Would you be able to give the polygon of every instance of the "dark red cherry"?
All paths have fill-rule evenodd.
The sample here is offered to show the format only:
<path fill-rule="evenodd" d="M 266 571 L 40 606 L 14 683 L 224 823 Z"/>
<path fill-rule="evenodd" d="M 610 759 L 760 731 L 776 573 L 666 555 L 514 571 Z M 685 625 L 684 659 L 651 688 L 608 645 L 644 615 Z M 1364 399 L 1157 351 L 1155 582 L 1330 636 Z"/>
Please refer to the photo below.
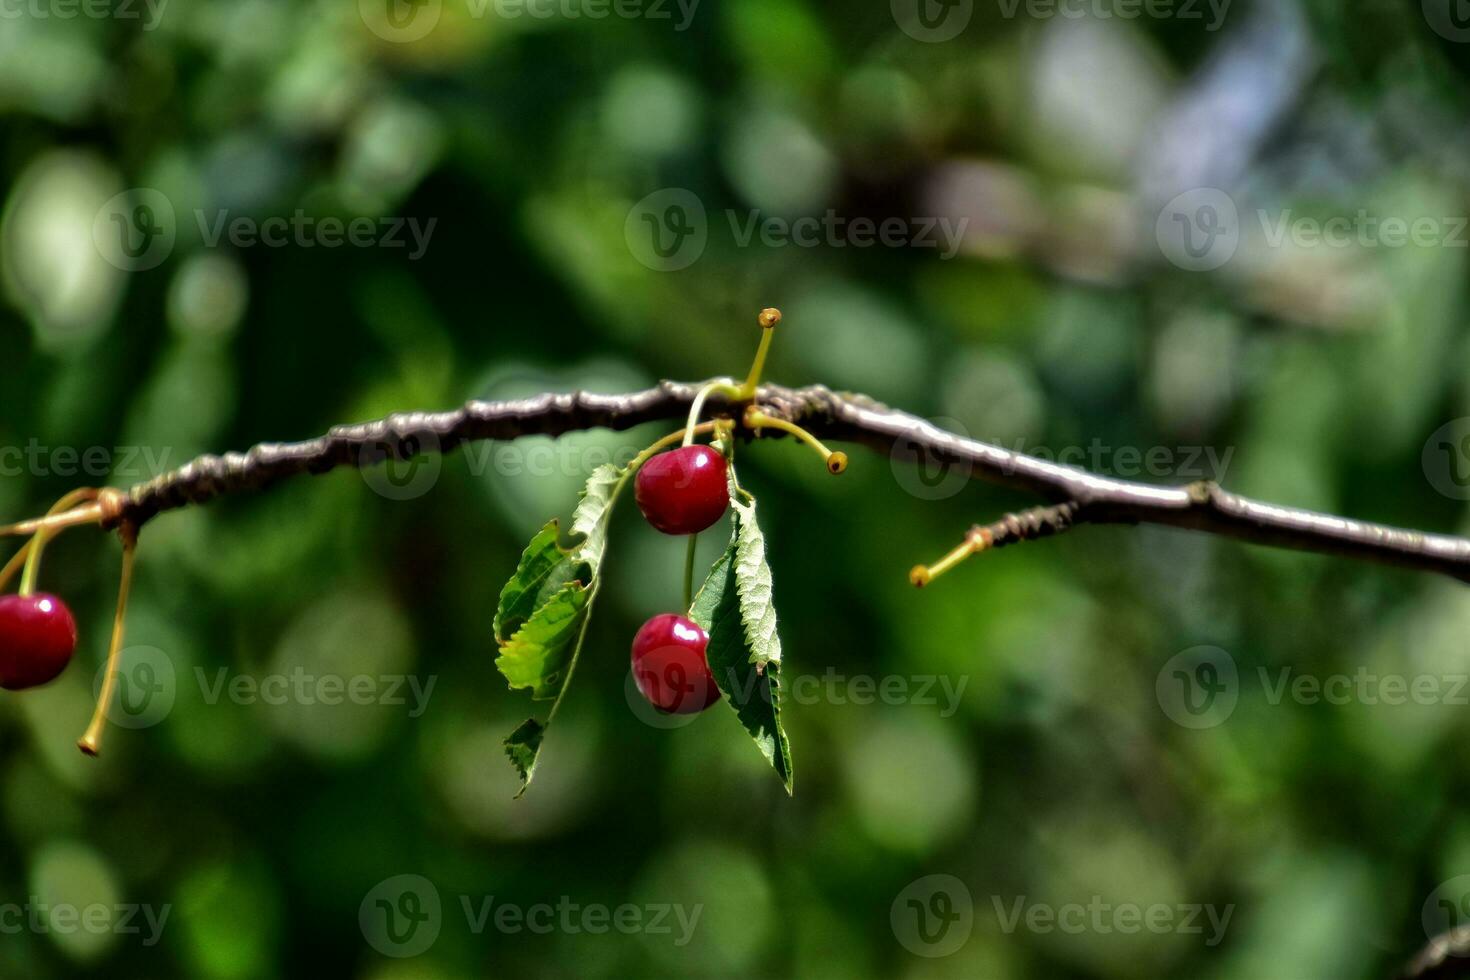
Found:
<path fill-rule="evenodd" d="M 727 463 L 722 455 L 706 445 L 689 445 L 656 455 L 642 465 L 636 477 L 635 491 L 638 507 L 652 526 L 665 534 L 682 535 L 697 533 L 713 525 L 728 507 Z"/>
<path fill-rule="evenodd" d="M 707 634 L 699 625 L 679 614 L 665 613 L 653 617 L 645 623 L 634 638 L 631 657 L 633 673 L 640 692 L 655 708 L 666 713 L 691 714 L 700 712 L 718 700 L 720 693 L 706 660 Z"/>
<path fill-rule="evenodd" d="M 56 596 L 37 592 L 30 595 L 6 595 L 0 598 L 0 688 L 18 690 L 42 685 L 56 678 L 68 664 L 76 647 L 77 635 L 75 620 L 66 605 Z"/>

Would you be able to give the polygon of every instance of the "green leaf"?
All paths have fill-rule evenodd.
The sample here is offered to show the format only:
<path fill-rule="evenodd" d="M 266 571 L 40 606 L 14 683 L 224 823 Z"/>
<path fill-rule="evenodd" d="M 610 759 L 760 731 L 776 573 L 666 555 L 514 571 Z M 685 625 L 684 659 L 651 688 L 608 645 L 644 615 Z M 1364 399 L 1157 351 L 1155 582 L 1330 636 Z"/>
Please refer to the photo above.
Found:
<path fill-rule="evenodd" d="M 707 631 L 709 638 L 706 654 L 709 666 L 725 698 L 761 752 L 779 776 L 788 794 L 792 792 L 793 775 L 788 739 L 780 723 L 781 684 L 778 641 L 776 657 L 760 664 L 749 640 L 752 631 L 744 611 L 748 604 L 758 616 L 761 634 L 774 638 L 776 626 L 774 609 L 769 604 L 769 568 L 764 571 L 767 601 L 763 606 L 754 599 L 748 603 L 741 594 L 739 564 L 742 533 L 754 520 L 753 501 L 751 506 L 738 508 L 731 514 L 734 525 L 731 541 L 724 555 L 716 562 L 692 604 L 688 616 Z M 760 540 L 757 527 L 754 540 Z"/>
<path fill-rule="evenodd" d="M 557 545 L 559 523 L 553 518 L 536 534 L 523 552 L 515 574 L 506 584 L 501 593 L 494 621 L 496 642 L 504 647 L 539 608 L 572 581 L 580 581 L 584 586 L 591 583 L 592 569 L 589 563 L 575 559 Z"/>
<path fill-rule="evenodd" d="M 570 672 L 570 662 L 575 657 L 589 610 L 592 591 L 579 581 L 562 588 L 537 609 L 534 614 L 501 649 L 496 665 L 513 689 L 531 688 L 535 700 L 553 700 L 559 695 Z"/>
<path fill-rule="evenodd" d="M 760 667 L 781 662 L 781 648 L 777 627 L 772 576 L 766 557 L 765 540 L 756 520 L 754 498 L 734 485 L 733 466 L 731 472 L 731 505 L 735 513 L 734 570 L 741 613 L 752 662 Z M 748 498 L 748 502 L 742 502 L 741 496 Z"/>
<path fill-rule="evenodd" d="M 609 508 L 626 471 L 607 463 L 593 472 L 573 517 L 573 532 L 582 539 L 568 551 L 557 544 L 558 524 L 553 519 L 535 535 L 523 553 L 514 575 L 502 591 L 493 626 L 500 651 L 495 664 L 513 689 L 530 689 L 534 700 L 554 700 L 545 724 L 530 718 L 505 739 L 505 750 L 521 776 L 523 794 L 533 775 L 544 732 L 557 711 L 575 669 L 599 586 L 598 571 L 606 546 Z"/>
<path fill-rule="evenodd" d="M 546 727 L 531 717 L 511 733 L 504 741 L 505 751 L 511 762 L 517 770 L 522 780 L 522 787 L 517 796 L 523 794 L 533 775 L 537 756 Z"/>
<path fill-rule="evenodd" d="M 502 590 L 494 621 L 496 642 L 503 647 L 539 609 L 571 582 L 579 581 L 590 589 L 606 546 L 607 511 L 617 485 L 623 477 L 625 471 L 608 463 L 596 469 L 589 480 L 574 514 L 572 532 L 583 539 L 568 552 L 558 545 L 559 522 L 553 518 L 531 540 L 522 554 L 516 572 Z"/>
<path fill-rule="evenodd" d="M 600 564 L 606 544 L 609 510 L 617 488 L 626 475 L 626 470 L 611 464 L 603 464 L 594 471 L 584 489 L 582 498 L 573 515 L 572 533 L 586 536 L 578 549 L 579 556 L 589 563 L 595 573 Z"/>

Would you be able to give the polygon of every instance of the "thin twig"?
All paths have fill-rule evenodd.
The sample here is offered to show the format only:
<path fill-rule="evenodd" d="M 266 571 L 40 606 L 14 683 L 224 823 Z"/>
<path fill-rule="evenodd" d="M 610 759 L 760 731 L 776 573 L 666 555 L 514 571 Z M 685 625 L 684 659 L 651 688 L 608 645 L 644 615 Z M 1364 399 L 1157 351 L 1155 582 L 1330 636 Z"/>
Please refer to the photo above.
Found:
<path fill-rule="evenodd" d="M 1101 476 L 950 433 L 908 413 L 888 408 L 864 396 L 832 392 L 821 385 L 797 389 L 762 385 L 754 400 L 765 414 L 798 423 L 820 438 L 856 442 L 885 453 L 968 467 L 973 477 L 1040 496 L 1054 503 L 1075 503 L 1074 523 L 1145 523 L 1191 529 L 1271 546 L 1327 553 L 1440 573 L 1470 582 L 1470 540 L 1391 527 L 1250 500 L 1208 483 L 1156 486 Z M 261 444 L 243 454 L 207 455 L 129 491 L 126 501 L 105 519 L 109 527 L 126 520 L 138 528 L 159 513 L 241 491 L 259 489 L 293 475 L 323 473 L 339 467 L 363 467 L 424 452 L 448 452 L 470 441 L 507 440 L 531 434 L 557 435 L 586 428 L 628 429 L 643 423 L 684 417 L 701 385 L 666 382 L 657 387 L 624 395 L 548 394 L 517 401 L 472 402 L 453 412 L 396 414 L 374 422 L 336 427 L 323 437 L 302 442 Z M 743 405 L 718 392 L 710 398 L 709 411 L 738 417 Z"/>
<path fill-rule="evenodd" d="M 917 587 L 927 586 L 932 580 L 975 554 L 1026 541 L 1049 537 L 1065 532 L 1076 523 L 1080 507 L 1074 502 L 1069 501 L 1059 504 L 1042 506 L 1007 514 L 999 520 L 988 525 L 974 525 L 968 530 L 962 543 L 933 565 L 918 565 L 911 570 L 909 576 L 911 583 Z"/>

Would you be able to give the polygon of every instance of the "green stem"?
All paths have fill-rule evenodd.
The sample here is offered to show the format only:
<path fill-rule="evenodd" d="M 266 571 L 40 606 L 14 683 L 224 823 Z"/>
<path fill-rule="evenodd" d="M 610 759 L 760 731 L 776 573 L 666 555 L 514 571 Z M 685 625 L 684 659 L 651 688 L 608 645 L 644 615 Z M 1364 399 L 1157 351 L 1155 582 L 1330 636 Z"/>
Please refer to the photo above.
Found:
<path fill-rule="evenodd" d="M 764 367 L 774 331 L 774 327 L 763 327 L 761 340 L 751 368 L 743 385 L 737 389 L 737 398 L 743 399 L 754 398 Z"/>
<path fill-rule="evenodd" d="M 693 580 L 696 556 L 697 534 L 690 534 L 688 538 L 684 576 L 684 607 L 687 611 L 692 607 L 693 597 Z"/>
<path fill-rule="evenodd" d="M 696 432 L 697 424 L 707 398 L 716 391 L 722 391 L 727 394 L 737 394 L 741 390 L 727 379 L 715 379 L 702 386 L 693 400 L 686 424 L 682 445 L 687 446 L 692 444 Z"/>
<path fill-rule="evenodd" d="M 47 532 L 43 530 L 37 532 L 31 543 L 30 549 L 23 568 L 19 589 L 19 595 L 28 596 L 34 593 L 39 573 L 41 555 L 46 541 Z"/>

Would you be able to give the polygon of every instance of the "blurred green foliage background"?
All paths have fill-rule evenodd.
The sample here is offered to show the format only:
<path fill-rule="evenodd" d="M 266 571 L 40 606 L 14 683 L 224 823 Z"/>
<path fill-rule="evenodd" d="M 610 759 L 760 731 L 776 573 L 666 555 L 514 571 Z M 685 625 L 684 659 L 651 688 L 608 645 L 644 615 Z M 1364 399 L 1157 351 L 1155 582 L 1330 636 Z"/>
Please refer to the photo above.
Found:
<path fill-rule="evenodd" d="M 857 390 L 1006 446 L 1161 483 L 1208 476 L 1263 499 L 1427 529 L 1466 530 L 1458 484 L 1435 477 L 1433 432 L 1466 414 L 1465 248 L 1450 239 L 1467 200 L 1466 44 L 1420 3 L 1235 2 L 1214 16 L 1122 16 L 1107 2 L 1074 16 L 980 0 L 951 7 L 803 0 L 720 0 L 620 8 L 421 1 L 168 0 L 64 17 L 65 0 L 28 0 L 0 17 L 0 447 L 0 515 L 29 516 L 78 483 L 129 485 L 192 458 L 399 411 L 581 387 L 610 392 L 745 370 L 762 305 L 785 310 L 769 376 Z M 50 688 L 0 698 L 0 906 L 167 906 L 160 935 L 26 926 L 0 937 L 0 975 L 19 977 L 1162 977 L 1378 977 L 1419 948 L 1470 861 L 1470 725 L 1464 705 L 1273 697 L 1278 677 L 1431 677 L 1447 695 L 1469 669 L 1470 591 L 1432 577 L 1151 529 L 1094 528 L 977 559 L 920 593 L 904 574 L 1026 499 L 859 451 L 840 480 L 787 440 L 742 450 L 742 480 L 760 497 L 780 604 L 788 675 L 842 678 L 786 710 L 797 777 L 791 800 L 722 706 L 677 729 L 648 724 L 628 702 L 628 643 L 639 622 L 678 605 L 683 543 L 654 534 L 626 505 L 615 521 L 605 589 L 572 690 L 523 801 L 499 740 L 534 707 L 494 672 L 492 606 L 526 539 L 549 515 L 567 516 L 598 455 L 638 448 L 664 427 L 456 453 L 412 496 L 349 469 L 162 517 L 145 530 L 129 632 L 133 653 L 171 677 L 167 703 L 133 730 L 113 725 L 100 762 L 77 753 L 116 595 L 117 544 L 75 531 L 49 549 L 42 585 L 71 601 L 83 629 L 78 663 Z M 675 904 L 702 909 L 693 937 L 474 929 L 461 904 Z M 216 680 L 294 675 L 400 677 L 434 685 L 422 705 L 271 703 L 215 695 Z M 358 918 L 375 886 L 402 873 L 424 875 L 444 902 L 437 941 L 412 959 L 382 956 Z M 219 215 L 258 223 L 295 217 L 433 222 L 426 248 L 210 240 Z M 1181 269 L 1162 239 L 1170 198 L 1194 187 L 1221 187 L 1239 209 L 1240 245 L 1219 269 Z M 1185 929 L 1005 927 L 1018 897 L 1027 906 L 1229 907 L 1223 939 Z M 1170 719 L 1166 663 L 1202 644 L 1225 650 L 1238 675 L 1229 717 L 1197 730 Z M 963 881 L 974 920 L 957 951 L 928 958 L 903 941 L 901 892 L 932 873 Z M 954 248 L 792 242 L 740 229 L 827 215 L 949 224 Z M 1446 234 L 1427 244 L 1273 242 L 1263 214 L 1325 219 L 1359 213 L 1439 220 Z M 638 239 L 648 194 L 685 190 L 702 208 L 703 250 L 667 272 Z M 169 203 L 174 239 L 155 265 L 137 269 L 105 243 L 114 212 L 133 228 L 141 188 Z M 934 685 L 902 703 L 851 704 L 855 677 Z M 99 476 L 65 461 L 96 447 L 106 456 Z"/>

